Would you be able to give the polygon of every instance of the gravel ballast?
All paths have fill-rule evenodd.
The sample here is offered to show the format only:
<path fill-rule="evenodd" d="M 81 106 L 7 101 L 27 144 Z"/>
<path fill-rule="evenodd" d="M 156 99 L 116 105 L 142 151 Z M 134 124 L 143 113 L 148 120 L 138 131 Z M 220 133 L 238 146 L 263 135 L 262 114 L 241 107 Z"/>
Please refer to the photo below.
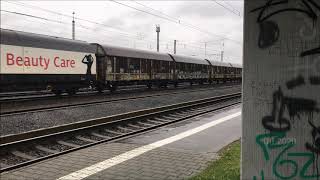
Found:
<path fill-rule="evenodd" d="M 190 101 L 222 95 L 233 93 L 241 92 L 241 87 L 238 85 L 234 87 L 217 88 L 216 90 L 210 89 L 206 91 L 193 92 L 187 93 L 166 95 L 153 97 L 149 97 L 141 99 L 131 100 L 116 102 L 90 105 L 81 107 L 71 107 L 63 109 L 59 109 L 48 111 L 33 112 L 17 114 L 15 115 L 1 116 L 0 122 L 1 126 L 1 136 L 20 133 L 38 129 L 51 127 L 66 124 L 97 118 L 140 110 L 148 108 L 152 108 Z"/>

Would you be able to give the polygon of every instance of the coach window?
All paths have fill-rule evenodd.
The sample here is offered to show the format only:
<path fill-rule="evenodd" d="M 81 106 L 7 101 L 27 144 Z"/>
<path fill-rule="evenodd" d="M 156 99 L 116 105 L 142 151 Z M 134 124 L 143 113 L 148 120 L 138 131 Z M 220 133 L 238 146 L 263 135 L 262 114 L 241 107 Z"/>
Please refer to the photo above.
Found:
<path fill-rule="evenodd" d="M 185 63 L 179 63 L 179 67 L 181 73 L 182 71 L 184 74 L 185 70 Z"/>
<path fill-rule="evenodd" d="M 185 63 L 181 63 L 181 67 L 183 68 L 181 68 L 183 72 L 187 72 L 187 64 Z"/>
<path fill-rule="evenodd" d="M 141 59 L 141 73 L 147 73 L 148 72 L 147 69 L 147 60 L 145 59 Z"/>
<path fill-rule="evenodd" d="M 210 66 L 206 65 L 202 65 L 203 68 L 201 68 L 202 72 L 203 73 L 207 73 L 208 71 L 208 67 Z"/>
<path fill-rule="evenodd" d="M 117 67 L 116 65 L 117 69 L 117 73 L 127 73 L 128 71 L 128 62 L 126 57 L 117 57 L 117 61 L 116 61 L 117 63 Z"/>
<path fill-rule="evenodd" d="M 217 74 L 220 74 L 221 70 L 221 67 L 219 66 L 217 66 Z"/>
<path fill-rule="evenodd" d="M 196 64 L 192 64 L 193 69 L 192 67 L 192 72 L 196 72 L 196 73 L 200 70 L 201 72 L 200 67 L 202 65 Z"/>
<path fill-rule="evenodd" d="M 189 68 L 190 66 L 189 72 L 195 72 L 196 70 L 195 69 L 197 65 L 195 64 L 193 64 L 189 63 Z"/>
<path fill-rule="evenodd" d="M 110 56 L 111 66 L 111 70 L 110 71 L 111 73 L 115 73 L 116 71 L 115 63 L 116 61 L 116 57 L 112 56 Z"/>
<path fill-rule="evenodd" d="M 140 59 L 134 58 L 132 58 L 130 59 L 130 63 L 129 67 L 130 71 L 128 72 L 133 73 L 140 73 Z"/>
<path fill-rule="evenodd" d="M 169 62 L 167 61 L 161 61 L 161 73 L 168 73 L 170 69 L 169 68 Z"/>
<path fill-rule="evenodd" d="M 156 73 L 160 73 L 161 72 L 160 67 L 160 61 L 156 60 L 154 60 L 153 63 L 153 71 Z"/>
<path fill-rule="evenodd" d="M 184 72 L 188 72 L 188 64 L 184 63 L 181 63 L 183 68 L 182 67 L 183 71 Z"/>

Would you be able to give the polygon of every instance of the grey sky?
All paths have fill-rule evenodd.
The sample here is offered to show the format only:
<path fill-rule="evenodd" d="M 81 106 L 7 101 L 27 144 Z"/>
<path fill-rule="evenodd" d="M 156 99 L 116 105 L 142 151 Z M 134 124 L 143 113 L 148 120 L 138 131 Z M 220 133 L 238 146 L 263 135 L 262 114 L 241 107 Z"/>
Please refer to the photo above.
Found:
<path fill-rule="evenodd" d="M 71 18 L 63 15 L 71 15 L 74 10 L 75 16 L 81 19 L 76 19 L 76 39 L 92 42 L 96 42 L 140 49 L 156 51 L 156 38 L 155 25 L 159 23 L 161 27 L 160 38 L 160 52 L 173 52 L 173 40 L 178 39 L 177 54 L 180 54 L 205 58 L 205 53 L 204 42 L 207 42 L 206 58 L 220 60 L 219 54 L 223 48 L 222 37 L 226 37 L 233 40 L 224 40 L 225 62 L 238 63 L 242 63 L 242 43 L 243 21 L 242 17 L 243 7 L 243 0 L 236 1 L 203 1 L 119 1 L 115 2 L 111 1 L 1 1 L 1 10 L 23 13 L 44 18 L 49 20 L 40 19 L 23 16 L 1 11 L 1 28 L 11 29 L 68 38 L 71 38 Z M 229 9 L 235 9 L 234 12 L 240 11 L 242 16 L 237 16 L 218 4 L 221 4 Z M 155 16 L 151 15 L 128 7 L 129 6 L 157 15 Z M 180 24 L 172 22 L 180 20 Z"/>

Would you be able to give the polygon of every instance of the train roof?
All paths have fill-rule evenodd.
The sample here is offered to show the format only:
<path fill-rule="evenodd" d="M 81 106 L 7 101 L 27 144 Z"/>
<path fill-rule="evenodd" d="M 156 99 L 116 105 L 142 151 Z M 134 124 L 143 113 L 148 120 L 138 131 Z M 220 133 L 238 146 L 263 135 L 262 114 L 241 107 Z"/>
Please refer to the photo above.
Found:
<path fill-rule="evenodd" d="M 207 60 L 212 64 L 210 65 L 217 66 L 229 67 L 242 68 L 242 65 L 241 64 L 231 63 L 221 62 L 219 61 Z"/>
<path fill-rule="evenodd" d="M 165 53 L 162 53 L 151 51 L 136 49 L 124 47 L 120 47 L 109 45 L 101 45 L 101 46 L 106 54 L 106 55 L 113 56 L 129 57 L 134 58 L 139 58 L 156 60 L 171 61 L 173 61 L 169 55 Z"/>
<path fill-rule="evenodd" d="M 69 51 L 84 52 L 88 52 L 95 53 L 96 48 L 88 43 L 88 42 L 63 38 L 51 36 L 32 33 L 13 30 L 5 29 L 0 28 L 0 36 L 1 36 L 0 40 L 1 44 L 32 47 L 39 48 L 52 49 Z"/>
<path fill-rule="evenodd" d="M 242 65 L 240 64 L 232 63 L 231 65 L 233 66 L 231 67 L 242 68 Z"/>
<path fill-rule="evenodd" d="M 172 54 L 170 54 L 174 59 L 177 62 L 189 63 L 196 64 L 200 64 L 209 65 L 209 64 L 206 60 L 199 58 L 192 57 L 180 55 Z"/>

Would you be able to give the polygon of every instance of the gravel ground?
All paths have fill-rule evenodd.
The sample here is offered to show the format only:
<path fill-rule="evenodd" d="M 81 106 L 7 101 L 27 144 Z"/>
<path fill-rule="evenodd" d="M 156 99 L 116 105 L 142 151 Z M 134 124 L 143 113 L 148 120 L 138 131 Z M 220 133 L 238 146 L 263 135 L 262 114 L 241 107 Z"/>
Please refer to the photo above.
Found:
<path fill-rule="evenodd" d="M 209 89 L 208 91 L 204 91 L 185 93 L 179 94 L 167 95 L 156 97 L 150 97 L 141 99 L 125 101 L 91 105 L 83 107 L 74 107 L 50 111 L 34 112 L 25 113 L 14 115 L 2 116 L 0 120 L 1 132 L 1 136 L 20 133 L 38 129 L 50 127 L 59 125 L 77 122 L 94 118 L 98 118 L 133 111 L 162 106 L 205 98 L 226 94 L 235 93 L 241 90 L 241 86 L 235 86 L 237 87 L 220 88 L 216 90 Z"/>
<path fill-rule="evenodd" d="M 135 88 L 124 90 L 122 89 L 111 94 L 107 92 L 100 94 L 92 93 L 94 94 L 84 94 L 72 96 L 63 96 L 59 97 L 53 96 L 42 98 L 31 99 L 20 101 L 10 101 L 0 102 L 0 112 L 5 113 L 15 111 L 28 110 L 33 109 L 46 108 L 50 108 L 59 106 L 72 105 L 77 105 L 77 104 L 101 101 L 108 101 L 121 98 L 125 98 L 141 96 L 158 94 L 169 93 L 180 93 L 182 92 L 200 90 L 198 91 L 205 90 L 209 88 L 214 89 L 218 88 L 223 88 L 227 86 L 233 86 L 233 84 L 229 83 L 225 85 L 223 84 L 215 84 L 210 86 L 206 85 L 198 85 L 190 87 L 191 86 L 184 86 L 177 88 L 157 89 L 159 88 L 151 89 L 142 89 L 144 88 L 136 89 Z"/>

